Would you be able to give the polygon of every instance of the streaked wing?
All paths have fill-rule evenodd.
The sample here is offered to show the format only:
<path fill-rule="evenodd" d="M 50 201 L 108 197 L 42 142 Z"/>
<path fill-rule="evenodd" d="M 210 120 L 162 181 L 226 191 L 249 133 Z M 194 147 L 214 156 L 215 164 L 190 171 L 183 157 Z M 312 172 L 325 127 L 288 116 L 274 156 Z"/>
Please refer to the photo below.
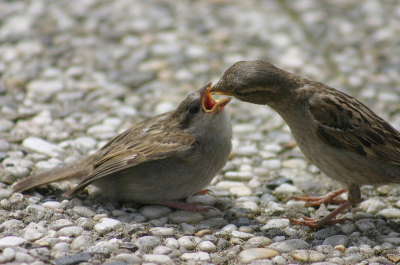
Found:
<path fill-rule="evenodd" d="M 348 150 L 378 161 L 396 165 L 400 165 L 400 133 L 384 120 L 378 116 L 360 102 L 353 98 L 340 92 L 332 91 L 326 94 L 315 93 L 309 100 L 311 106 L 310 111 L 314 118 L 317 128 L 316 135 L 328 144 L 334 147 Z"/>
<path fill-rule="evenodd" d="M 186 134 L 174 135 L 169 134 L 164 128 L 159 127 L 161 122 L 165 117 L 160 115 L 157 122 L 145 122 L 124 132 L 110 140 L 99 152 L 104 152 L 103 157 L 93 164 L 94 171 L 85 178 L 72 190 L 64 194 L 67 196 L 71 196 L 77 193 L 92 182 L 98 179 L 114 173 L 146 162 L 167 158 L 186 151 L 195 147 L 196 139 Z"/>

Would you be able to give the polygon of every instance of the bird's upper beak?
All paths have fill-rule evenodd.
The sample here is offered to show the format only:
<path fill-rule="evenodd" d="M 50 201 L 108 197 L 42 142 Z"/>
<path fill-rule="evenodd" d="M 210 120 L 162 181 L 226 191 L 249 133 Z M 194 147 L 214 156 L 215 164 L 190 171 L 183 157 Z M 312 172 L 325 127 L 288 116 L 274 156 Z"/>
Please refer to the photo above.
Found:
<path fill-rule="evenodd" d="M 212 94 L 219 95 L 225 95 L 232 96 L 232 94 L 219 86 L 219 84 L 222 82 L 220 81 L 218 82 L 210 89 L 210 93 Z"/>
<path fill-rule="evenodd" d="M 222 111 L 226 105 L 230 102 L 232 98 L 223 98 L 219 100 L 215 100 L 212 96 L 210 92 L 211 87 L 213 83 L 208 83 L 199 90 L 200 93 L 202 97 L 202 106 L 204 111 L 208 113 L 217 112 Z"/>

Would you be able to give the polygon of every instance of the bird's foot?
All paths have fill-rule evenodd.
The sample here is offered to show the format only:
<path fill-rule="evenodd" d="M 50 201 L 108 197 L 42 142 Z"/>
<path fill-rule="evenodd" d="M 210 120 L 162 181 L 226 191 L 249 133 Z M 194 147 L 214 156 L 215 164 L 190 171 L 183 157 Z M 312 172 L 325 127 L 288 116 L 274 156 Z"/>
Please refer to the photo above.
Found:
<path fill-rule="evenodd" d="M 322 204 L 330 203 L 335 204 L 343 204 L 347 201 L 346 200 L 342 200 L 334 199 L 338 196 L 342 194 L 347 191 L 344 189 L 339 189 L 329 193 L 325 196 L 317 197 L 305 197 L 307 196 L 301 197 L 292 197 L 288 199 L 290 199 L 298 201 L 307 201 L 306 205 L 309 206 L 319 206 Z"/>
<path fill-rule="evenodd" d="M 181 210 L 195 212 L 208 212 L 209 210 L 213 210 L 217 212 L 219 212 L 219 210 L 213 207 L 209 206 L 204 206 L 199 203 L 188 203 L 180 201 L 174 200 L 170 201 L 156 201 L 151 203 L 154 204 L 163 205 L 165 206 L 178 209 Z"/>
<path fill-rule="evenodd" d="M 207 189 L 201 189 L 203 190 L 199 190 L 194 194 L 197 195 L 206 195 L 210 193 L 211 191 Z"/>
<path fill-rule="evenodd" d="M 331 225 L 338 224 L 342 224 L 346 222 L 347 221 L 354 223 L 354 221 L 348 218 L 338 219 L 334 219 L 337 215 L 350 206 L 354 203 L 347 201 L 346 202 L 322 219 L 317 220 L 312 218 L 302 217 L 303 220 L 294 219 L 292 218 L 288 218 L 291 224 L 297 224 L 314 228 L 320 228 Z"/>
<path fill-rule="evenodd" d="M 306 226 L 317 229 L 320 228 L 327 226 L 338 224 L 343 224 L 346 222 L 353 222 L 352 220 L 348 218 L 338 219 L 329 220 L 325 220 L 325 218 L 320 219 L 316 219 L 304 217 L 303 217 L 300 219 L 288 218 L 290 222 L 290 223 L 299 225 Z"/>

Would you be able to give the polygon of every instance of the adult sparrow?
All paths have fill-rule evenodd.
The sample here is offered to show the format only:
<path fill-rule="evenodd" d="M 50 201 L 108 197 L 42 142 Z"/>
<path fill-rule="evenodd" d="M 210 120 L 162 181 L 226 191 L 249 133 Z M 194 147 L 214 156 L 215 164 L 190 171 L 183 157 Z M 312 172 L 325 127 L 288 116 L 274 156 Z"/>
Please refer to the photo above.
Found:
<path fill-rule="evenodd" d="M 258 104 L 267 105 L 276 111 L 287 123 L 299 147 L 305 156 L 329 177 L 340 182 L 344 188 L 333 192 L 324 197 L 315 198 L 303 197 L 298 199 L 309 201 L 309 205 L 317 205 L 331 201 L 337 196 L 348 190 L 348 199 L 341 206 L 319 221 L 304 217 L 303 221 L 291 219 L 291 222 L 316 228 L 336 223 L 343 223 L 345 219 L 333 219 L 343 210 L 359 202 L 361 196 L 360 185 L 378 185 L 392 183 L 400 183 L 400 133 L 384 120 L 356 99 L 324 84 L 301 77 L 278 68 L 267 62 L 257 60 L 237 62 L 227 70 L 211 90 L 211 93 L 234 96 L 242 101 Z"/>
<path fill-rule="evenodd" d="M 14 188 L 14 192 L 22 192 L 28 189 L 55 181 L 72 178 L 77 178 L 80 182 L 75 188 L 64 193 L 64 197 L 74 197 L 90 184 L 97 186 L 104 197 L 112 201 L 131 201 L 146 204 L 160 204 L 188 210 L 204 210 L 204 208 L 185 204 L 178 201 L 195 193 L 210 183 L 212 179 L 222 168 L 225 164 L 231 151 L 231 137 L 232 139 L 230 116 L 224 107 L 230 102 L 231 98 L 224 98 L 218 101 L 210 95 L 211 82 L 199 90 L 188 95 L 175 111 L 169 112 L 143 122 L 127 130 L 121 134 L 111 139 L 105 146 L 95 153 L 73 164 L 51 170 L 23 180 L 16 184 Z"/>

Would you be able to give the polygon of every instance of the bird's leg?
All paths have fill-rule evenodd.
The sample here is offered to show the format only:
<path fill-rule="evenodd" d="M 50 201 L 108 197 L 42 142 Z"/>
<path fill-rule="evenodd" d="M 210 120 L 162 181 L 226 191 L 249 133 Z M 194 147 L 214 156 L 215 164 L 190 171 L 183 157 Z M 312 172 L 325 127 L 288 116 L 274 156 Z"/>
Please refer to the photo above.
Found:
<path fill-rule="evenodd" d="M 310 218 L 303 217 L 302 220 L 291 218 L 289 218 L 291 224 L 297 224 L 314 228 L 321 228 L 325 226 L 337 224 L 337 223 L 342 224 L 348 221 L 352 222 L 352 220 L 347 218 L 339 219 L 332 219 L 334 218 L 341 212 L 352 205 L 352 203 L 348 201 L 347 201 L 339 207 L 324 218 L 318 220 Z"/>
<path fill-rule="evenodd" d="M 298 201 L 307 201 L 306 205 L 309 206 L 318 206 L 322 204 L 330 203 L 337 204 L 343 204 L 347 202 L 346 200 L 335 200 L 336 197 L 344 193 L 346 190 L 342 188 L 331 192 L 324 196 L 318 197 L 292 197 L 288 199 L 290 199 Z"/>
<path fill-rule="evenodd" d="M 337 223 L 342 224 L 347 221 L 354 222 L 348 218 L 338 219 L 334 219 L 337 215 L 347 208 L 355 204 L 360 200 L 361 196 L 361 191 L 359 185 L 355 184 L 350 184 L 348 188 L 349 193 L 348 200 L 344 202 L 341 206 L 336 209 L 324 218 L 317 220 L 310 218 L 303 217 L 301 220 L 290 218 L 289 219 L 291 223 L 310 227 L 315 228 L 320 228 L 325 226 L 337 224 Z M 338 195 L 343 194 L 344 190 L 338 194 Z M 334 192 L 338 192 L 342 190 L 338 190 Z"/>

